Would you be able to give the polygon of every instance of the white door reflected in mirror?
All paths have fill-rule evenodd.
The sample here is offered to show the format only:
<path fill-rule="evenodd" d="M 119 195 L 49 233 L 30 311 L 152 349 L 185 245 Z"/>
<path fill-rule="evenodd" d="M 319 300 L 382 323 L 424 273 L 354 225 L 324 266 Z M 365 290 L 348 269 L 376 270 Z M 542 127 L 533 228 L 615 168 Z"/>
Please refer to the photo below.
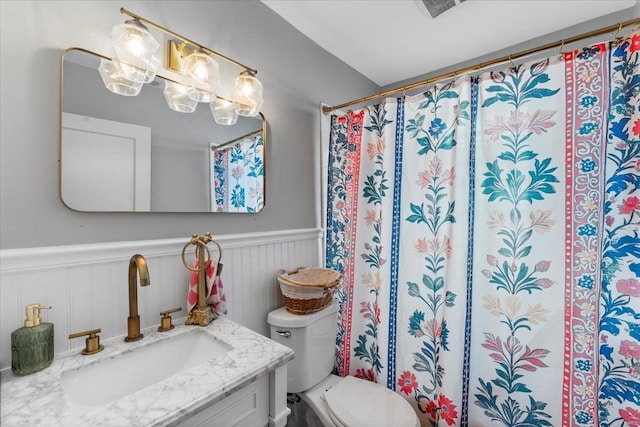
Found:
<path fill-rule="evenodd" d="M 67 113 L 63 113 L 62 126 L 62 137 L 65 142 L 62 148 L 62 157 L 65 163 L 61 171 L 62 198 L 65 204 L 72 209 L 80 211 L 108 211 L 113 210 L 143 212 L 150 212 L 151 154 L 150 150 L 151 128 Z"/>

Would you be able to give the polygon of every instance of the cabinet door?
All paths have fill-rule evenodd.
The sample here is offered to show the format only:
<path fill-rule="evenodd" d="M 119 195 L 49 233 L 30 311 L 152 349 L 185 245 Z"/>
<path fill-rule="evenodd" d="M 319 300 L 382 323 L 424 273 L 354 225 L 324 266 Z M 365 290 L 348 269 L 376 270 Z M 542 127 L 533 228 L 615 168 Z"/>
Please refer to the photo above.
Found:
<path fill-rule="evenodd" d="M 264 426 L 268 424 L 269 415 L 268 411 L 269 401 L 268 385 L 269 387 L 268 374 L 260 377 L 252 383 L 226 397 L 201 411 L 179 424 L 179 427 L 251 427 Z"/>

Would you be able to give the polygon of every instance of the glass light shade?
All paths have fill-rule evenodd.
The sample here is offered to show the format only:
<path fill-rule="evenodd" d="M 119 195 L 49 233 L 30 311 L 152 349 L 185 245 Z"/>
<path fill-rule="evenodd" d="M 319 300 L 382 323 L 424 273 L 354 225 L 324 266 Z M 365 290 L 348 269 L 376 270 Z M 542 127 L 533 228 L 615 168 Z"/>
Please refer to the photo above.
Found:
<path fill-rule="evenodd" d="M 99 69 L 99 73 L 106 88 L 114 93 L 125 96 L 135 96 L 139 94 L 143 86 L 144 82 L 134 82 L 123 77 L 119 72 L 113 61 L 101 59 Z"/>
<path fill-rule="evenodd" d="M 138 21 L 134 20 L 130 20 L 114 27 L 111 34 L 112 40 L 113 58 L 124 77 L 133 81 L 151 81 L 154 77 L 160 62 L 155 56 L 160 45 L 150 33 L 147 28 Z M 154 74 L 149 78 L 147 71 Z"/>
<path fill-rule="evenodd" d="M 219 64 L 212 58 L 208 55 L 202 52 L 194 52 L 182 60 L 182 72 L 183 82 L 189 92 L 189 96 L 193 99 L 199 102 L 210 103 L 216 99 L 216 93 L 220 77 L 220 73 Z"/>
<path fill-rule="evenodd" d="M 181 84 L 172 82 L 167 80 L 165 82 L 165 86 L 163 93 L 168 105 L 172 110 L 183 113 L 190 113 L 194 112 L 197 106 L 198 102 L 194 100 L 189 96 L 187 88 Z"/>
<path fill-rule="evenodd" d="M 210 108 L 213 116 L 216 123 L 222 125 L 234 125 L 238 119 L 238 115 L 236 111 L 236 105 L 232 102 L 218 97 L 215 101 L 210 104 Z"/>
<path fill-rule="evenodd" d="M 258 115 L 263 103 L 263 97 L 262 95 L 263 87 L 260 81 L 249 71 L 243 71 L 234 81 L 234 101 L 236 105 L 236 110 L 239 115 L 251 117 Z"/>
<path fill-rule="evenodd" d="M 112 55 L 115 65 L 118 69 L 120 74 L 126 79 L 138 82 L 149 83 L 155 79 L 157 71 L 160 65 L 160 61 L 156 56 L 152 56 L 149 62 L 147 69 L 141 68 L 118 61 L 114 52 L 112 50 Z"/>

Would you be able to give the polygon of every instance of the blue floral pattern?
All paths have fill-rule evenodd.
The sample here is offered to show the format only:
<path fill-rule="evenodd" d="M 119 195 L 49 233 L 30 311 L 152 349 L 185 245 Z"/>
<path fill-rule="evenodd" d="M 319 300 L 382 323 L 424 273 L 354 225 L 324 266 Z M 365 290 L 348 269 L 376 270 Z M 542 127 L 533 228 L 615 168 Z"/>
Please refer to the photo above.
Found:
<path fill-rule="evenodd" d="M 599 399 L 600 425 L 604 427 L 623 427 L 640 425 L 640 245 L 638 237 L 640 226 L 640 33 L 634 32 L 611 49 L 611 86 L 610 115 L 608 130 L 605 216 L 605 235 L 602 262 L 603 275 L 600 302 L 600 376 Z"/>
<path fill-rule="evenodd" d="M 212 211 L 235 212 L 259 212 L 263 206 L 264 168 L 263 157 L 264 142 L 261 134 L 256 136 L 247 138 L 222 149 L 216 149 L 212 145 L 212 176 L 211 189 Z"/>

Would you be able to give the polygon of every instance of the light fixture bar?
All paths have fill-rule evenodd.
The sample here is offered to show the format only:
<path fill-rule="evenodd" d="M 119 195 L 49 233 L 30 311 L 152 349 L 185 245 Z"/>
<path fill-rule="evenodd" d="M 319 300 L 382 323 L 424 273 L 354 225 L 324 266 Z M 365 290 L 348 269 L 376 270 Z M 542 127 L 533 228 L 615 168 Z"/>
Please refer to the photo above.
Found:
<path fill-rule="evenodd" d="M 219 53 L 191 40 L 144 18 L 129 11 L 121 7 L 120 12 L 144 23 L 182 41 L 183 42 L 193 46 L 205 52 L 210 55 L 213 55 L 253 73 L 253 74 L 257 74 L 257 70 L 247 66 L 226 56 Z"/>

